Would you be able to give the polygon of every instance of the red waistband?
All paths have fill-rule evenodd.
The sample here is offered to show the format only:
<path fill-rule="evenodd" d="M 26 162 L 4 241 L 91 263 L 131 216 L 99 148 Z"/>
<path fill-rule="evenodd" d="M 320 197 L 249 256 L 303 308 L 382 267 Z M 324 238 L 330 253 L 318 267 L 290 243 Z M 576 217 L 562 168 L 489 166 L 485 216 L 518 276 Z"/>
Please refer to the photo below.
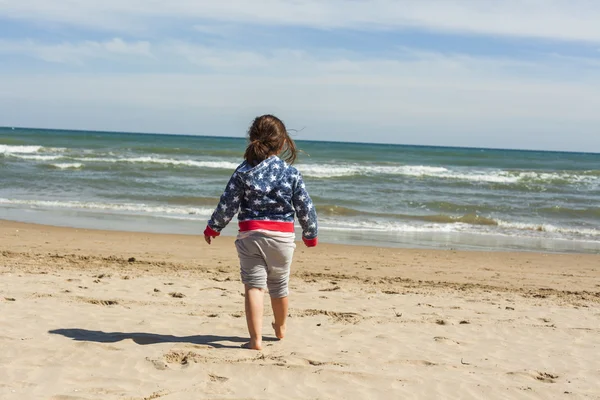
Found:
<path fill-rule="evenodd" d="M 248 221 L 243 221 L 239 222 L 240 231 L 265 230 L 283 232 L 294 232 L 294 223 L 292 222 L 269 221 L 265 220 L 250 220 Z"/>

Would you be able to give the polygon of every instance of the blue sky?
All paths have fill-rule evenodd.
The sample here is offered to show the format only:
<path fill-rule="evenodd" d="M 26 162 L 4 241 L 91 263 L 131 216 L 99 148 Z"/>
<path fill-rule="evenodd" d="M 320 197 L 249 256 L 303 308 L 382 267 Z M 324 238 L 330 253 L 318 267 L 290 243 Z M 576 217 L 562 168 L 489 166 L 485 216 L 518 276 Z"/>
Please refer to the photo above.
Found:
<path fill-rule="evenodd" d="M 591 0 L 405 0 L 338 0 L 172 1 L 146 0 L 0 0 L 0 125 L 82 129 L 241 136 L 254 115 L 271 112 L 283 118 L 289 128 L 299 129 L 296 138 L 418 144 L 586 151 L 600 152 L 600 26 L 600 2 Z"/>

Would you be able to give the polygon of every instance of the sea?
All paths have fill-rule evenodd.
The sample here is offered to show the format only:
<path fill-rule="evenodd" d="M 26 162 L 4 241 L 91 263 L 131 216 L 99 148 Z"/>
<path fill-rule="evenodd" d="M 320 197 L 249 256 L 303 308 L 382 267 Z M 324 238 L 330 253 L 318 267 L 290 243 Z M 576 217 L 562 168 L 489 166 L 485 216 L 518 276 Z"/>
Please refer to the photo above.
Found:
<path fill-rule="evenodd" d="M 300 153 L 296 166 L 302 174 L 318 212 L 320 242 L 387 247 L 477 250 L 600 253 L 600 154 L 580 153 L 330 142 L 297 140 Z M 231 174 L 242 159 L 246 143 L 242 132 L 238 138 L 9 128 L 0 128 L 0 219 L 70 227 L 201 235 L 210 216 Z M 232 236 L 237 233 L 237 223 L 231 223 L 223 233 Z"/>

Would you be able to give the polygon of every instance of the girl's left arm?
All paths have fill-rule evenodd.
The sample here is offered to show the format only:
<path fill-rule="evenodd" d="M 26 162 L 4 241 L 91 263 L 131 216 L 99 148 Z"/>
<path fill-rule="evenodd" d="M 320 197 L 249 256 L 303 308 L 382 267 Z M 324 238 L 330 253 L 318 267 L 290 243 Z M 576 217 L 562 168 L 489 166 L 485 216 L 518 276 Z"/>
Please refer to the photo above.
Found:
<path fill-rule="evenodd" d="M 220 198 L 220 202 L 213 213 L 204 232 L 204 235 L 210 237 L 215 237 L 219 236 L 222 229 L 224 229 L 233 218 L 239 209 L 244 190 L 243 183 L 237 174 L 235 172 L 230 179 L 224 191 Z"/>
<path fill-rule="evenodd" d="M 294 208 L 295 208 L 298 220 L 301 225 L 303 233 L 302 238 L 306 246 L 313 247 L 318 244 L 318 224 L 316 210 L 302 177 L 301 173 L 297 172 L 297 179 L 293 191 L 292 200 Z"/>

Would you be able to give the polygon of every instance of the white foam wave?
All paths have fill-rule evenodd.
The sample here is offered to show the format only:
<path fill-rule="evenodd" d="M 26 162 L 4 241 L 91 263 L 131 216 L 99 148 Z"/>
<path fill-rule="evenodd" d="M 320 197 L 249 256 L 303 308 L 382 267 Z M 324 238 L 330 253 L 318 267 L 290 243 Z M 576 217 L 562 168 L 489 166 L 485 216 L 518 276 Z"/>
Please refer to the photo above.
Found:
<path fill-rule="evenodd" d="M 11 154 L 12 157 L 14 157 L 22 159 L 40 161 L 52 161 L 57 160 L 63 158 L 62 156 L 54 155 L 21 155 Z"/>
<path fill-rule="evenodd" d="M 575 235 L 579 236 L 596 237 L 596 236 L 600 238 L 600 230 L 596 229 L 573 228 L 565 227 L 559 227 L 549 224 L 537 224 L 527 223 L 509 222 L 501 220 L 498 220 L 498 226 L 503 228 L 520 230 L 555 233 Z"/>
<path fill-rule="evenodd" d="M 447 173 L 448 169 L 442 167 L 422 166 L 364 166 L 351 164 L 338 166 L 332 165 L 308 164 L 301 164 L 296 167 L 301 171 L 303 175 L 319 178 L 328 178 L 348 176 L 359 175 L 376 175 L 380 174 L 389 175 L 402 175 L 417 176 Z"/>
<path fill-rule="evenodd" d="M 42 146 L 35 146 L 13 145 L 0 145 L 0 153 L 9 154 L 28 154 L 35 153 L 39 152 L 42 148 Z"/>
<path fill-rule="evenodd" d="M 60 169 L 77 169 L 82 168 L 83 164 L 79 163 L 60 163 L 56 164 L 51 164 L 51 166 Z"/>
<path fill-rule="evenodd" d="M 21 154 L 34 154 L 42 152 L 62 152 L 66 150 L 65 148 L 47 148 L 42 146 L 36 145 L 0 145 L 0 154 L 10 155 Z"/>
<path fill-rule="evenodd" d="M 302 164 L 297 166 L 303 175 L 318 178 L 330 178 L 360 175 L 370 176 L 379 175 L 395 175 L 419 177 L 426 177 L 488 183 L 502 183 L 506 184 L 527 183 L 549 183 L 559 181 L 571 183 L 600 183 L 600 176 L 563 172 L 545 173 L 547 172 L 525 171 L 483 170 L 452 170 L 442 167 L 425 166 L 421 165 L 417 166 L 408 165 L 402 166 L 367 166 L 350 164 L 344 165 Z"/>
<path fill-rule="evenodd" d="M 147 163 L 180 166 L 186 166 L 202 168 L 224 169 L 233 170 L 239 165 L 238 163 L 223 161 L 205 161 L 187 160 L 170 159 L 151 157 L 118 158 L 99 158 L 90 157 L 86 158 L 72 158 L 77 161 L 116 163 Z"/>
<path fill-rule="evenodd" d="M 390 232 L 406 233 L 435 232 L 458 232 L 462 230 L 460 224 L 418 224 L 420 225 L 388 222 L 360 221 L 353 222 L 328 219 L 322 219 L 319 229 L 333 231 L 345 231 L 352 230 L 364 232 L 379 232 L 383 233 Z"/>
<path fill-rule="evenodd" d="M 70 201 L 31 200 L 21 199 L 10 199 L 0 198 L 0 205 L 21 205 L 33 207 L 48 208 L 76 209 L 85 210 L 103 210 L 108 211 L 159 214 L 189 215 L 210 216 L 214 210 L 210 208 L 178 207 L 157 206 L 135 203 L 100 203 L 92 202 Z"/>
<path fill-rule="evenodd" d="M 490 235 L 504 235 L 532 237 L 546 236 L 550 233 L 552 238 L 589 239 L 595 242 L 600 240 L 600 230 L 568 227 L 559 227 L 547 224 L 522 223 L 502 221 L 498 221 L 498 226 L 485 226 L 462 223 L 438 223 L 414 224 L 398 222 L 378 221 L 352 221 L 327 218 L 322 218 L 320 229 L 331 231 L 352 231 L 371 232 L 420 233 L 470 233 Z"/>

